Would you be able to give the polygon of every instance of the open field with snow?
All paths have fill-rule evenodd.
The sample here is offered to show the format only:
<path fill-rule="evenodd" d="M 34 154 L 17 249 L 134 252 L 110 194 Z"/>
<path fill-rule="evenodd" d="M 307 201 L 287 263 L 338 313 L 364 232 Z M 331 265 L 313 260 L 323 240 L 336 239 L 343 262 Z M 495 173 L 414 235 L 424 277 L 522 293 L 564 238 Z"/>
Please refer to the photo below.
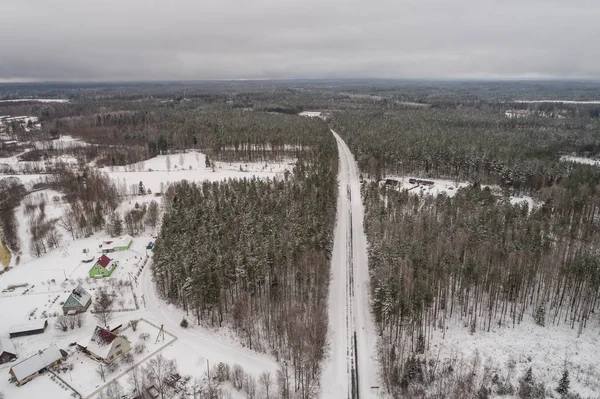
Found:
<path fill-rule="evenodd" d="M 514 100 L 511 102 L 520 103 L 553 103 L 574 104 L 600 104 L 600 100 L 579 100 L 581 101 L 575 100 L 552 100 L 548 99 L 550 100 Z"/>
<path fill-rule="evenodd" d="M 229 179 L 258 178 L 282 178 L 284 173 L 292 170 L 295 160 L 291 159 L 276 163 L 272 162 L 267 163 L 227 162 L 214 162 L 214 167 L 206 167 L 206 155 L 198 152 L 189 152 L 184 154 L 161 155 L 139 163 L 117 167 L 109 167 L 101 169 L 117 182 L 128 187 L 142 183 L 153 192 L 159 192 L 170 184 L 177 181 L 186 180 L 195 182 L 210 181 L 220 181 Z"/>
<path fill-rule="evenodd" d="M 518 378 L 522 377 L 528 368 L 532 366 L 534 377 L 545 384 L 548 391 L 553 391 L 558 384 L 565 366 L 570 370 L 571 389 L 584 397 L 597 398 L 600 392 L 600 371 L 597 366 L 600 358 L 600 348 L 597 344 L 598 340 L 598 326 L 588 326 L 578 338 L 577 333 L 577 326 L 573 330 L 568 323 L 542 326 L 536 325 L 531 315 L 526 314 L 521 324 L 501 326 L 492 325 L 490 332 L 477 331 L 471 335 L 468 327 L 457 321 L 448 325 L 444 336 L 442 328 L 433 331 L 429 357 L 441 360 L 456 359 L 467 368 L 471 367 L 474 356 L 478 356 L 479 362 L 477 373 L 478 378 L 484 374 L 484 367 L 489 367 L 492 375 L 497 373 L 502 378 L 508 377 L 514 386 L 518 386 Z"/>
<path fill-rule="evenodd" d="M 30 98 L 22 98 L 20 99 L 16 99 L 0 100 L 0 103 L 21 102 L 27 102 L 34 101 L 32 102 L 51 103 L 65 103 L 70 101 L 67 99 L 52 99 Z"/>
<path fill-rule="evenodd" d="M 596 166 L 600 165 L 600 160 L 597 160 L 589 158 L 574 156 L 568 156 L 566 155 L 561 157 L 561 161 L 579 163 L 583 164 L 594 165 Z"/>

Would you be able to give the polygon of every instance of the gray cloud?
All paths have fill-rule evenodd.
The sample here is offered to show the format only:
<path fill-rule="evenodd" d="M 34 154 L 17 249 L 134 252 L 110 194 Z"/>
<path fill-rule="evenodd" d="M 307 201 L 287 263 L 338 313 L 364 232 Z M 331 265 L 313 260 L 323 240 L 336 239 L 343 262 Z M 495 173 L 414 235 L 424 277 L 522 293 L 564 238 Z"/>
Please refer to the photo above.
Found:
<path fill-rule="evenodd" d="M 146 80 L 191 79 L 373 77 L 390 78 L 508 78 L 515 77 L 600 78 L 600 47 L 596 44 L 600 35 L 600 3 L 596 0 L 508 0 L 504 1 L 480 0 L 360 0 L 159 0 L 1 0 L 0 5 L 0 80 Z"/>

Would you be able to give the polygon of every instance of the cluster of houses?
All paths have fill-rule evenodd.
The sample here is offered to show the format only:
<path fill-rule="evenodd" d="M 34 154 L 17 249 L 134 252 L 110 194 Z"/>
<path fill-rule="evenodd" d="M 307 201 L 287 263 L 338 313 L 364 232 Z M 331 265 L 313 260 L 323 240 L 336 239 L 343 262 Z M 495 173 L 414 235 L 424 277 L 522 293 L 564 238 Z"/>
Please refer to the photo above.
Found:
<path fill-rule="evenodd" d="M 115 240 L 102 242 L 99 246 L 99 249 L 102 254 L 96 261 L 89 272 L 89 277 L 98 279 L 108 277 L 111 275 L 118 265 L 118 262 L 105 254 L 121 251 L 129 250 L 132 243 L 133 239 L 130 235 L 126 235 Z"/>
<path fill-rule="evenodd" d="M 97 326 L 96 327 L 90 339 L 85 345 L 77 344 L 77 349 L 93 359 L 101 363 L 108 364 L 116 361 L 131 350 L 131 343 L 124 336 L 118 335 L 120 326 L 111 330 Z M 21 386 L 35 378 L 54 366 L 67 359 L 68 353 L 60 348 L 55 343 L 47 348 L 38 352 L 14 365 L 9 370 L 10 378 L 17 386 Z M 17 359 L 15 348 L 11 341 L 7 339 L 0 339 L 0 364 L 3 363 L 11 362 Z"/>
<path fill-rule="evenodd" d="M 118 334 L 121 326 L 112 329 L 104 328 L 97 326 L 88 342 L 84 344 L 77 344 L 77 349 L 97 361 L 107 364 L 116 361 L 131 350 L 131 343 L 124 337 Z M 13 365 L 9 371 L 12 380 L 17 386 L 21 386 L 66 359 L 68 354 L 54 344 Z M 128 250 L 133 242 L 132 236 L 126 235 L 115 240 L 102 242 L 99 246 L 101 254 L 89 271 L 90 278 L 100 278 L 109 277 L 118 266 L 118 262 L 108 256 L 109 253 Z M 0 337 L 0 364 L 17 361 L 18 355 L 11 338 L 14 338 L 44 333 L 48 327 L 48 319 L 38 319 L 24 324 L 12 326 L 9 330 L 9 339 Z M 63 315 L 71 315 L 86 312 L 92 303 L 92 295 L 79 284 L 69 295 L 62 305 Z"/>

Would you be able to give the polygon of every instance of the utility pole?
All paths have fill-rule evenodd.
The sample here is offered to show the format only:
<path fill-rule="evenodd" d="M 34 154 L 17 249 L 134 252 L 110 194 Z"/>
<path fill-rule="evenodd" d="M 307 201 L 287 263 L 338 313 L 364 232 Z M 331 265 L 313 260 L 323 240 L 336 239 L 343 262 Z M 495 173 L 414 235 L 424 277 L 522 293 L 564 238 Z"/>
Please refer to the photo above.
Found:
<path fill-rule="evenodd" d="M 157 336 L 155 343 L 158 343 L 158 341 L 162 334 L 163 342 L 165 338 L 164 335 L 164 324 L 161 324 L 161 327 Z"/>
<path fill-rule="evenodd" d="M 64 268 L 63 271 L 64 274 L 65 280 L 67 280 L 66 272 Z"/>

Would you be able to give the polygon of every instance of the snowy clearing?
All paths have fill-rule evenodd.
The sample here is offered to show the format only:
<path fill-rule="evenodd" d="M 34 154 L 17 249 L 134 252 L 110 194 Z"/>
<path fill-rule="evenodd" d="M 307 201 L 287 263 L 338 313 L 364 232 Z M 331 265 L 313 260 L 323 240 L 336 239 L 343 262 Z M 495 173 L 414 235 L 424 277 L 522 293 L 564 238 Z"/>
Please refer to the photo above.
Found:
<path fill-rule="evenodd" d="M 118 183 L 127 186 L 138 185 L 140 181 L 153 192 L 161 192 L 171 183 L 183 180 L 199 182 L 206 181 L 219 181 L 240 178 L 281 178 L 286 171 L 291 171 L 295 163 L 295 159 L 287 159 L 281 162 L 255 163 L 234 162 L 230 163 L 215 161 L 213 167 L 206 167 L 206 155 L 196 151 L 170 155 L 162 155 L 134 164 L 117 167 L 108 167 L 100 169 L 105 172 Z"/>
<path fill-rule="evenodd" d="M 458 181 L 446 179 L 425 179 L 433 182 L 433 185 L 427 185 L 413 184 L 408 181 L 412 177 L 406 176 L 391 175 L 386 177 L 389 179 L 395 180 L 400 183 L 398 187 L 401 189 L 407 190 L 415 194 L 419 194 L 428 195 L 436 197 L 441 194 L 447 195 L 449 197 L 454 197 L 458 189 L 468 187 L 471 183 L 462 181 Z M 523 202 L 527 202 L 529 209 L 541 205 L 540 202 L 527 195 L 521 195 L 519 196 L 510 196 L 509 200 L 511 204 L 518 204 Z M 487 185 L 481 185 L 481 187 L 489 187 L 497 197 L 502 197 L 502 193 L 499 186 Z"/>
<path fill-rule="evenodd" d="M 600 160 L 597 160 L 589 158 L 576 156 L 569 156 L 565 155 L 560 158 L 561 161 L 567 162 L 571 162 L 584 164 L 596 166 L 600 165 Z"/>
<path fill-rule="evenodd" d="M 300 116 L 313 117 L 321 117 L 322 113 L 319 111 L 304 111 L 299 114 Z"/>
<path fill-rule="evenodd" d="M 582 101 L 574 100 L 514 100 L 511 102 L 518 103 L 554 103 L 575 104 L 600 104 L 600 100 L 580 100 Z"/>
<path fill-rule="evenodd" d="M 448 326 L 444 339 L 442 330 L 436 329 L 433 334 L 429 357 L 438 358 L 442 361 L 448 359 L 456 359 L 464 361 L 465 366 L 469 368 L 476 353 L 480 359 L 480 369 L 476 374 L 483 375 L 483 366 L 489 366 L 503 378 L 510 374 L 513 385 L 518 386 L 518 379 L 532 366 L 535 378 L 544 383 L 549 391 L 555 389 L 566 365 L 571 373 L 571 389 L 585 397 L 596 397 L 600 389 L 600 372 L 597 367 L 600 356 L 600 348 L 597 344 L 597 332 L 592 328 L 585 329 L 579 338 L 576 330 L 568 324 L 540 326 L 535 324 L 531 315 L 525 315 L 524 320 L 513 327 L 509 325 L 500 327 L 493 325 L 490 332 L 477 331 L 473 334 L 469 334 L 469 327 L 457 321 Z"/>
<path fill-rule="evenodd" d="M 16 99 L 0 100 L 0 103 L 15 102 L 32 102 L 30 101 L 45 103 L 65 103 L 70 101 L 67 99 L 48 99 L 28 98 L 23 98 L 21 99 Z"/>

